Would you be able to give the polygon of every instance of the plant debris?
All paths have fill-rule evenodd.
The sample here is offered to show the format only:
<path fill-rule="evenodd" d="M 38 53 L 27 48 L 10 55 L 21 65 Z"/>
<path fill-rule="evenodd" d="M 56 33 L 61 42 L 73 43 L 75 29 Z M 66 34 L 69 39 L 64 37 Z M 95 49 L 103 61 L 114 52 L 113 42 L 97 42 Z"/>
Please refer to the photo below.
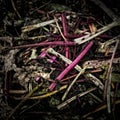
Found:
<path fill-rule="evenodd" d="M 104 120 L 111 119 L 118 120 L 120 112 L 119 108 L 120 106 L 120 39 L 120 22 L 119 7 L 116 5 L 118 1 L 111 7 L 109 3 L 101 0 L 77 0 L 69 1 L 71 0 L 59 1 L 51 0 L 37 1 L 39 0 L 31 1 L 10 0 L 6 1 L 1 0 L 0 5 L 1 18 L 0 27 L 0 104 L 0 120 L 21 120 L 33 118 L 37 120 L 63 120 L 61 119 L 70 120 L 68 119 L 77 120 Z M 114 2 L 110 0 L 110 4 Z"/>

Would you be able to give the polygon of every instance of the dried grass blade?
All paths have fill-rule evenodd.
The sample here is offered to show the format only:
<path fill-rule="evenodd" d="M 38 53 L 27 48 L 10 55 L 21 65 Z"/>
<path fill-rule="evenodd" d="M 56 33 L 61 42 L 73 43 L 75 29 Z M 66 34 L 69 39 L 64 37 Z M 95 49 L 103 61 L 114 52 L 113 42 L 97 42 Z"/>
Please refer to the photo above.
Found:
<path fill-rule="evenodd" d="M 72 87 L 81 74 L 83 74 L 84 73 L 86 68 L 88 67 L 86 65 L 78 74 L 68 87 L 64 94 L 62 98 L 62 101 L 64 101 L 64 100 Z"/>
<path fill-rule="evenodd" d="M 78 94 L 70 98 L 64 102 L 57 106 L 57 109 L 61 109 L 62 108 L 73 101 L 74 100 L 78 97 L 81 97 L 97 89 L 95 88 L 90 88 L 90 89 L 84 92 Z"/>
<path fill-rule="evenodd" d="M 111 58 L 110 63 L 106 77 L 105 88 L 104 93 L 104 97 L 105 97 L 107 93 L 107 101 L 108 113 L 111 113 L 111 104 L 110 100 L 111 88 L 111 77 L 110 77 L 112 70 L 112 65 L 115 54 L 119 43 L 119 39 L 116 43 L 113 53 Z"/>
<path fill-rule="evenodd" d="M 42 27 L 46 26 L 50 24 L 55 23 L 55 19 L 53 20 L 51 20 L 39 23 L 38 24 L 30 25 L 22 27 L 22 29 L 21 29 L 23 33 L 26 32 L 28 32 L 39 28 Z M 57 21 L 60 20 L 61 20 L 60 16 L 57 20 Z M 67 16 L 67 19 L 71 18 L 69 17 L 71 16 Z"/>

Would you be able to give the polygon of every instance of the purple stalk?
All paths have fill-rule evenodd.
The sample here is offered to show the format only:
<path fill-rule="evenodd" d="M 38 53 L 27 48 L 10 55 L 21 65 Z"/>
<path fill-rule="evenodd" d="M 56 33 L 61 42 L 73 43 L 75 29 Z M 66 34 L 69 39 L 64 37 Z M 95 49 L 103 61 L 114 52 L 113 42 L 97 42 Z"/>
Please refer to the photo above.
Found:
<path fill-rule="evenodd" d="M 66 17 L 65 13 L 62 13 L 61 20 L 62 20 L 63 32 L 64 36 L 67 36 L 68 35 L 67 28 L 67 24 Z M 66 53 L 66 58 L 69 58 L 69 48 L 67 47 L 65 47 L 65 53 L 66 51 L 65 55 Z M 67 42 L 69 40 L 67 39 L 64 41 Z"/>
<path fill-rule="evenodd" d="M 83 37 L 85 35 L 84 32 L 83 33 L 76 35 L 78 34 L 71 34 L 65 35 L 63 36 L 67 39 L 72 39 L 80 37 Z M 54 39 L 54 41 L 61 40 L 61 35 L 51 35 Z M 103 37 L 104 37 L 104 36 L 103 35 Z"/>
<path fill-rule="evenodd" d="M 85 36 L 84 35 L 84 33 L 82 33 L 77 35 L 73 34 L 65 36 L 65 38 L 71 39 L 81 37 Z"/>
<path fill-rule="evenodd" d="M 59 41 L 55 41 L 53 42 L 45 42 L 32 44 L 22 45 L 9 48 L 12 49 L 18 49 L 23 48 L 34 47 L 45 46 L 54 45 L 67 46 L 72 46 L 77 44 L 74 42 L 67 42 Z"/>
<path fill-rule="evenodd" d="M 39 76 L 35 78 L 36 83 L 37 82 L 40 81 L 40 77 Z"/>
<path fill-rule="evenodd" d="M 62 13 L 61 19 L 62 19 L 63 32 L 64 36 L 67 36 L 68 35 L 67 30 L 67 25 L 65 13 Z"/>
<path fill-rule="evenodd" d="M 56 61 L 57 63 L 56 58 L 55 56 L 50 56 L 50 59 L 48 59 L 48 62 L 52 63 Z"/>
<path fill-rule="evenodd" d="M 92 47 L 93 43 L 92 40 L 86 47 L 78 56 L 73 62 L 69 65 L 60 73 L 56 79 L 56 80 L 61 81 L 59 80 L 63 79 L 64 76 L 77 65 L 80 61 L 86 54 L 90 49 Z M 55 88 L 56 84 L 57 83 L 52 83 L 49 87 L 49 88 L 51 91 Z"/>
<path fill-rule="evenodd" d="M 37 57 L 40 58 L 45 58 L 48 53 L 45 51 L 44 51 Z"/>

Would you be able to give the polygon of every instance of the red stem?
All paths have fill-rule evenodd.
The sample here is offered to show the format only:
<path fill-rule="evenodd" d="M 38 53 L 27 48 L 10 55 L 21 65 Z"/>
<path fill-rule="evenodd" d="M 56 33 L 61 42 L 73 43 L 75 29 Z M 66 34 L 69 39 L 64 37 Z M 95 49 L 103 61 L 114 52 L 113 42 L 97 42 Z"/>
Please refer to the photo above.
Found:
<path fill-rule="evenodd" d="M 67 39 L 72 39 L 84 36 L 86 34 L 82 33 L 80 34 L 76 35 L 78 34 L 69 34 L 65 36 L 65 35 L 63 36 Z M 50 36 L 54 37 L 55 40 L 61 39 L 61 36 L 59 35 L 52 35 Z M 85 32 L 86 32 L 86 31 L 85 30 Z"/>
<path fill-rule="evenodd" d="M 66 16 L 65 13 L 62 13 L 61 19 L 62 19 L 63 32 L 64 36 L 67 36 L 68 35 L 67 26 Z M 67 53 L 65 53 L 67 58 L 69 58 L 69 48 L 67 47 L 65 47 L 65 52 Z M 64 41 L 67 42 L 69 40 L 67 39 Z"/>
<path fill-rule="evenodd" d="M 86 47 L 78 56 L 74 61 L 61 72 L 56 79 L 56 80 L 61 81 L 59 80 L 63 79 L 64 76 L 77 65 L 80 61 L 86 54 L 90 49 L 92 47 L 93 43 L 92 40 Z M 57 83 L 52 83 L 49 87 L 50 90 L 53 90 L 55 88 L 56 84 Z"/>
<path fill-rule="evenodd" d="M 60 41 L 56 41 L 54 42 L 45 42 L 32 44 L 23 45 L 12 47 L 10 48 L 13 49 L 18 49 L 23 48 L 34 47 L 45 46 L 54 45 L 67 46 L 73 46 L 77 44 L 73 42 L 66 42 Z"/>
<path fill-rule="evenodd" d="M 63 32 L 64 36 L 67 36 L 68 35 L 67 28 L 66 16 L 65 13 L 62 13 L 61 19 L 62 19 Z"/>

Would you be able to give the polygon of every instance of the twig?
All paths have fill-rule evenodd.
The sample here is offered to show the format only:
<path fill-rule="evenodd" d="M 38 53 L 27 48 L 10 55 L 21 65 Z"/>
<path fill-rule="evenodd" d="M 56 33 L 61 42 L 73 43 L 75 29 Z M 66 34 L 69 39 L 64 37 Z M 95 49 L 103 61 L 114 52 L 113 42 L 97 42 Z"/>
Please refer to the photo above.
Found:
<path fill-rule="evenodd" d="M 90 80 L 97 86 L 102 90 L 104 89 L 104 86 L 102 82 L 97 78 L 93 75 L 89 73 L 90 74 L 86 74 L 85 77 L 89 79 L 87 80 Z"/>
<path fill-rule="evenodd" d="M 55 23 L 55 19 L 53 20 L 51 20 L 39 23 L 38 24 L 30 25 L 22 27 L 22 32 L 28 32 L 32 30 L 38 29 L 38 28 L 46 26 L 50 24 Z M 60 16 L 57 20 L 57 21 L 62 19 L 60 18 Z M 67 19 L 71 18 L 69 17 L 71 16 L 67 16 Z"/>
<path fill-rule="evenodd" d="M 78 94 L 72 97 L 64 102 L 57 106 L 57 109 L 61 109 L 62 108 L 73 101 L 74 100 L 79 97 L 81 97 L 95 90 L 96 90 L 96 88 L 92 88 L 84 92 Z"/>
<path fill-rule="evenodd" d="M 24 94 L 28 92 L 25 90 L 9 90 L 9 93 L 12 94 Z"/>
<path fill-rule="evenodd" d="M 82 66 L 83 66 L 83 67 L 87 65 L 87 68 L 90 69 L 99 68 L 103 66 L 104 65 L 108 65 L 110 63 L 111 59 L 103 60 L 100 59 L 96 60 L 89 60 L 84 62 Z M 118 62 L 119 64 L 120 58 L 119 56 L 118 58 L 114 58 L 113 61 L 113 63 L 117 64 Z"/>
<path fill-rule="evenodd" d="M 55 16 L 54 15 L 55 22 L 60 33 L 63 39 L 66 41 L 66 39 L 63 34 L 61 30 L 57 20 Z"/>
<path fill-rule="evenodd" d="M 72 75 L 61 80 L 63 82 L 67 80 L 69 80 L 77 76 L 77 74 L 73 74 L 75 75 Z"/>
<path fill-rule="evenodd" d="M 107 31 L 116 26 L 119 26 L 120 24 L 120 19 L 117 19 L 117 20 L 101 28 L 96 31 L 96 33 L 92 34 L 86 35 L 82 37 L 74 39 L 74 42 L 80 44 L 82 44 L 86 42 L 91 40 L 96 37 Z"/>
<path fill-rule="evenodd" d="M 31 99 L 42 99 L 53 95 L 67 88 L 67 85 L 65 85 L 61 87 L 57 90 L 55 90 L 46 94 L 39 96 L 29 98 Z"/>
<path fill-rule="evenodd" d="M 62 13 L 61 17 L 62 21 L 63 32 L 64 36 L 68 36 L 67 25 L 66 17 L 65 13 Z M 65 47 L 65 52 L 67 53 L 65 53 L 67 58 L 69 58 L 69 47 Z M 65 42 L 69 41 L 67 40 L 69 39 L 65 39 Z"/>

